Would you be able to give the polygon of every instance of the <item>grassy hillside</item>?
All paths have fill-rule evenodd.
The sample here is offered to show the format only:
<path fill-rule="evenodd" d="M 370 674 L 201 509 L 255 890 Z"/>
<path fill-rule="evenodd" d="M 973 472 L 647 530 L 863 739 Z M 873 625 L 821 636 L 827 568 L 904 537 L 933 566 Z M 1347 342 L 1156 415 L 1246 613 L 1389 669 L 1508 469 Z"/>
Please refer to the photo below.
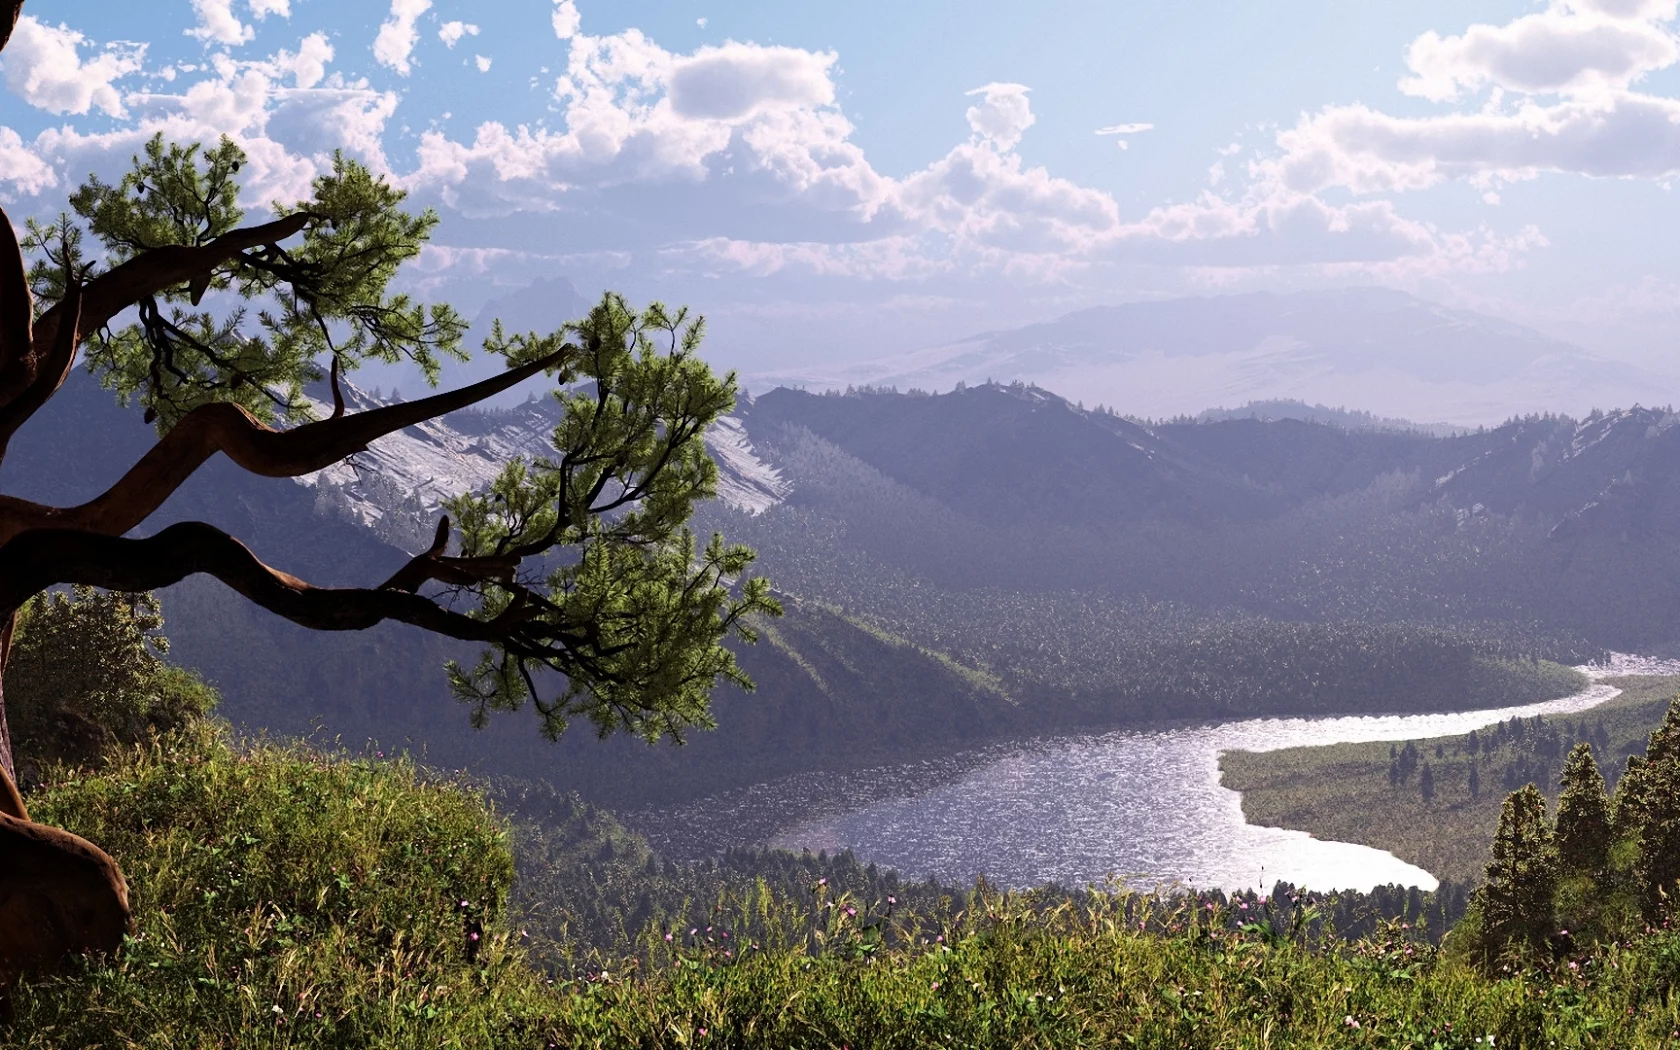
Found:
<path fill-rule="evenodd" d="M 1605 777 L 1613 784 L 1626 754 L 1643 752 L 1647 735 L 1660 723 L 1680 681 L 1673 678 L 1631 678 L 1611 680 L 1624 691 L 1611 702 L 1577 716 L 1545 719 L 1565 738 L 1559 755 L 1549 760 L 1512 740 L 1476 757 L 1479 797 L 1470 796 L 1469 759 L 1465 735 L 1415 741 L 1420 767 L 1404 783 L 1390 783 L 1391 748 L 1389 743 L 1342 744 L 1264 752 L 1231 752 L 1222 757 L 1223 784 L 1242 793 L 1244 814 L 1250 823 L 1304 830 L 1320 838 L 1356 842 L 1385 849 L 1443 879 L 1480 881 L 1505 794 L 1532 780 L 1555 800 L 1562 756 L 1576 739 L 1594 739 Z M 1431 764 L 1435 798 L 1424 802 L 1419 784 L 1423 760 Z M 1600 727 L 1607 747 L 1597 746 Z"/>
<path fill-rule="evenodd" d="M 395 1047 L 1300 1047 L 1486 1047 L 1669 1047 L 1680 1024 L 1680 937 L 1665 931 L 1580 961 L 1486 979 L 1448 960 L 1399 925 L 1352 944 L 1311 936 L 1314 908 L 1280 900 L 1146 902 L 1133 898 L 981 894 L 963 912 L 925 917 L 813 885 L 800 903 L 765 892 L 748 898 L 767 936 L 742 935 L 740 907 L 721 901 L 708 924 L 649 936 L 643 958 L 553 979 L 534 966 L 506 900 L 514 872 L 508 830 L 477 794 L 398 762 L 343 761 L 289 746 L 237 751 L 208 733 L 134 754 L 102 775 L 64 780 L 32 799 L 38 813 L 107 844 L 131 874 L 140 932 L 115 961 L 24 985 L 0 1034 L 5 1046 L 118 1048 Z"/>

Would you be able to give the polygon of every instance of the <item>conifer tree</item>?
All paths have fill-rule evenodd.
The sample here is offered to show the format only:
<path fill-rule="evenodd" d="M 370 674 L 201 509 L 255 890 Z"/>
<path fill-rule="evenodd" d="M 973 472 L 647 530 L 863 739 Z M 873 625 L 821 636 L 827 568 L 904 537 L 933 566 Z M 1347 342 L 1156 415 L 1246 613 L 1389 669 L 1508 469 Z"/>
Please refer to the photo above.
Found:
<path fill-rule="evenodd" d="M 1563 773 L 1557 813 L 1555 836 L 1560 872 L 1564 874 L 1591 874 L 1602 870 L 1606 863 L 1610 837 L 1610 802 L 1590 744 L 1580 743 L 1571 751 Z"/>
<path fill-rule="evenodd" d="M 405 190 L 340 152 L 321 167 L 305 200 L 260 202 L 269 214 L 247 223 L 240 192 L 245 153 L 228 137 L 213 145 L 169 143 L 158 133 L 112 183 L 95 175 L 68 196 L 71 211 L 18 232 L 0 208 L 0 461 L 20 429 L 58 394 L 79 360 L 158 431 L 158 440 L 103 492 L 79 506 L 51 506 L 9 496 L 0 501 L 0 672 L 4 672 L 20 616 L 36 595 L 71 584 L 136 595 L 204 574 L 254 604 L 307 630 L 359 631 L 392 621 L 480 647 L 478 662 L 443 668 L 476 725 L 495 712 L 534 709 L 536 726 L 551 740 L 582 719 L 602 737 L 621 732 L 654 741 L 711 726 L 710 691 L 725 682 L 749 685 L 726 641 L 753 638 L 752 619 L 780 611 L 765 580 L 748 575 L 753 553 L 720 537 L 698 541 L 688 524 L 695 505 L 716 495 L 718 476 L 702 434 L 735 403 L 735 377 L 715 375 L 698 354 L 705 325 L 685 310 L 637 309 L 609 294 L 585 317 L 550 333 L 508 333 L 495 324 L 482 350 L 506 366 L 472 385 L 362 411 L 348 410 L 340 376 L 364 364 L 410 364 L 427 385 L 437 384 L 442 360 L 465 358 L 466 319 L 445 304 L 427 305 L 392 288 L 400 268 L 420 256 L 438 221 L 434 212 L 404 210 Z M 320 587 L 267 563 L 235 537 L 203 521 L 156 522 L 168 498 L 215 456 L 258 477 L 302 478 L 364 450 L 376 439 L 480 403 L 539 375 L 551 378 L 560 410 L 550 456 L 508 464 L 486 490 L 450 499 L 427 547 L 388 578 L 358 587 Z M 33 821 L 17 788 L 5 693 L 0 687 L 0 861 L 0 894 L 9 916 L 0 926 L 0 986 L 21 967 L 50 964 L 75 949 L 113 950 L 132 922 L 126 879 L 98 845 Z M 24 0 L 0 0 L 1 49 Z M 304 385 L 321 380 L 331 395 L 331 409 L 305 398 Z M 59 922 L 72 902 L 93 919 L 73 930 Z"/>
<path fill-rule="evenodd" d="M 1512 946 L 1532 950 L 1541 947 L 1552 930 L 1557 871 L 1552 833 L 1546 818 L 1544 797 L 1532 783 L 1506 797 L 1484 884 L 1476 893 L 1481 917 L 1481 953 L 1487 963 Z"/>
<path fill-rule="evenodd" d="M 1480 791 L 1479 775 L 1478 773 L 1476 760 L 1473 756 L 1469 764 L 1468 785 L 1469 793 L 1472 799 L 1479 799 Z"/>
<path fill-rule="evenodd" d="M 1432 765 L 1428 762 L 1424 762 L 1421 769 L 1420 778 L 1420 792 L 1422 800 L 1426 803 L 1432 801 L 1435 793 L 1434 780 Z"/>
<path fill-rule="evenodd" d="M 1637 872 L 1644 894 L 1647 915 L 1654 918 L 1666 899 L 1675 895 L 1680 876 L 1680 696 L 1671 703 L 1663 724 L 1649 737 L 1645 760 L 1640 767 L 1636 816 L 1638 823 L 1639 858 Z"/>

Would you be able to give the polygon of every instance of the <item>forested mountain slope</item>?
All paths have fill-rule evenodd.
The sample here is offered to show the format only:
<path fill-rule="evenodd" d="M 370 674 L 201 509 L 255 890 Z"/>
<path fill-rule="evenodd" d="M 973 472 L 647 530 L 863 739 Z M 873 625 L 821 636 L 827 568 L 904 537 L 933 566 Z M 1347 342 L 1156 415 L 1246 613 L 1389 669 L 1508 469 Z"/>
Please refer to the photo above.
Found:
<path fill-rule="evenodd" d="M 1448 440 L 1281 420 L 1143 426 L 1030 388 L 989 385 L 938 396 L 884 393 L 820 396 L 782 390 L 743 404 L 711 444 L 734 491 L 703 509 L 695 525 L 758 547 L 761 567 L 787 598 L 788 615 L 740 654 L 759 692 L 720 691 L 715 708 L 721 728 L 677 749 L 574 735 L 557 746 L 540 742 L 521 716 L 493 719 L 490 731 L 473 734 L 443 685 L 442 662 L 471 652 L 398 625 L 338 636 L 306 633 L 197 580 L 164 595 L 177 655 L 222 685 L 229 715 L 252 726 L 424 749 L 433 762 L 544 776 L 608 802 L 648 802 L 800 771 L 890 761 L 1017 736 L 1159 719 L 1453 706 L 1567 685 L 1532 659 L 1582 660 L 1604 645 L 1637 646 L 1671 636 L 1676 557 L 1663 544 L 1628 538 L 1577 506 L 1632 475 L 1655 494 L 1667 493 L 1667 425 L 1541 419 Z M 508 410 L 463 414 L 384 442 L 310 486 L 260 479 L 214 463 L 174 496 L 159 521 L 199 518 L 239 532 L 266 561 L 322 583 L 363 583 L 388 576 L 436 512 L 437 495 L 477 484 L 502 456 L 536 453 L 554 409 L 537 401 Z M 81 375 L 23 434 L 0 488 L 57 503 L 88 498 L 150 446 L 150 430 Z M 1536 462 L 1536 447 L 1581 448 Z"/>

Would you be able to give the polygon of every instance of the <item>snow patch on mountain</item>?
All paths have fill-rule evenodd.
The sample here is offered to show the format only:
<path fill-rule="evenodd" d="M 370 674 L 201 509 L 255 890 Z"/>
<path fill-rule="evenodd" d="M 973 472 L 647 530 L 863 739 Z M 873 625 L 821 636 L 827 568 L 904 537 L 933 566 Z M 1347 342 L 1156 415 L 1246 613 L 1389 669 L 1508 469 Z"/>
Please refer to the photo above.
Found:
<path fill-rule="evenodd" d="M 509 461 L 555 455 L 550 438 L 559 417 L 559 405 L 551 398 L 539 398 L 510 409 L 460 412 L 416 424 L 372 442 L 367 450 L 324 469 L 293 479 L 317 492 L 317 510 L 361 522 L 404 549 L 419 550 L 428 544 L 444 499 L 486 487 Z M 719 419 L 705 434 L 706 447 L 718 465 L 718 495 L 725 504 L 753 515 L 782 502 L 791 487 L 776 469 L 759 458 L 740 419 L 728 415 Z M 344 382 L 346 410 L 363 411 L 392 402 Z M 329 415 L 332 406 L 311 398 L 316 414 Z"/>

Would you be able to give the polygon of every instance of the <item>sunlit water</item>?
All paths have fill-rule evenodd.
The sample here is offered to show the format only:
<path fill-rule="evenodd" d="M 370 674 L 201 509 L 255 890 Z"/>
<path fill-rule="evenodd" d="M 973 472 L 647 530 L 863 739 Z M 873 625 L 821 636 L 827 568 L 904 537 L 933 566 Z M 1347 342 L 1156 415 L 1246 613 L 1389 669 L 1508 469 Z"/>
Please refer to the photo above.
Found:
<path fill-rule="evenodd" d="M 1219 754 L 1230 749 L 1261 751 L 1345 742 L 1398 741 L 1464 733 L 1508 717 L 1572 713 L 1603 703 L 1619 691 L 1599 680 L 1627 674 L 1680 674 L 1680 663 L 1617 655 L 1608 665 L 1579 668 L 1596 684 L 1574 696 L 1525 706 L 1457 713 L 1400 716 L 1260 719 L 1157 731 L 1124 731 L 1036 742 L 942 786 L 799 824 L 773 836 L 770 845 L 793 849 L 852 849 L 859 857 L 910 875 L 967 883 L 980 873 L 998 885 L 1027 886 L 1053 882 L 1074 886 L 1101 883 L 1111 875 L 1144 887 L 1178 883 L 1203 888 L 1270 888 L 1278 879 L 1319 889 L 1365 889 L 1390 882 L 1433 889 L 1438 881 L 1428 872 L 1375 848 L 1314 838 L 1303 832 L 1249 825 L 1243 818 L 1239 794 L 1219 784 Z"/>

